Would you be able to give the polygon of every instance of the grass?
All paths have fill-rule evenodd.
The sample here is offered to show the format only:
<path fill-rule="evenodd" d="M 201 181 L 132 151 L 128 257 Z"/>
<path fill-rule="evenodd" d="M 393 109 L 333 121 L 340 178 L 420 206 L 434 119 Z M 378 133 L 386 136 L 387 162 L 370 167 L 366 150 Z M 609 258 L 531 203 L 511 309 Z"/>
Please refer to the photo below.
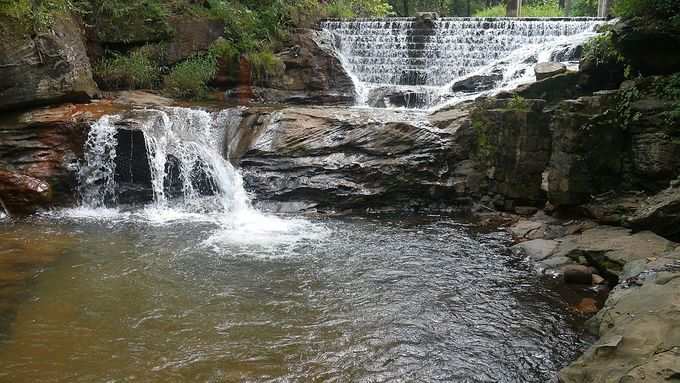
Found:
<path fill-rule="evenodd" d="M 153 88 L 159 83 L 160 73 L 159 58 L 153 55 L 155 51 L 154 47 L 147 46 L 133 51 L 128 55 L 114 54 L 110 57 L 102 60 L 94 67 L 94 76 L 99 85 L 104 89 L 110 90 L 119 89 L 148 89 Z"/>
<path fill-rule="evenodd" d="M 215 57 L 209 54 L 194 56 L 176 65 L 168 75 L 164 78 L 164 89 L 165 93 L 172 97 L 190 99 L 200 99 L 206 97 L 208 90 L 208 82 L 212 80 L 216 74 L 217 66 Z"/>

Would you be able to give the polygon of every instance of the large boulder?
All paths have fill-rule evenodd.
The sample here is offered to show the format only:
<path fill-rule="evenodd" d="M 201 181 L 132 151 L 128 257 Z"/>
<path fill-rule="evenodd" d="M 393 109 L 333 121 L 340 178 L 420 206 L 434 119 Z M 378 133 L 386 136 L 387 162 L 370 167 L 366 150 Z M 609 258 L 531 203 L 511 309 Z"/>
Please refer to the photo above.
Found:
<path fill-rule="evenodd" d="M 47 183 L 32 177 L 15 173 L 0 169 L 0 207 L 11 215 L 23 215 L 33 213 L 36 207 L 49 203 L 51 196 L 51 190 Z"/>
<path fill-rule="evenodd" d="M 566 72 L 567 70 L 566 65 L 556 62 L 542 62 L 544 63 L 539 63 L 534 66 L 534 72 L 537 80 L 541 80 L 555 76 Z"/>
<path fill-rule="evenodd" d="M 489 90 L 493 89 L 503 78 L 502 72 L 496 71 L 488 74 L 473 75 L 458 81 L 451 86 L 451 91 L 456 92 L 471 93 Z"/>
<path fill-rule="evenodd" d="M 195 54 L 207 51 L 216 40 L 223 36 L 225 27 L 225 23 L 221 20 L 202 17 L 182 16 L 172 16 L 168 21 L 174 30 L 172 38 L 167 44 L 165 52 L 165 57 L 166 63 L 172 65 Z"/>
<path fill-rule="evenodd" d="M 333 47 L 334 43 L 329 32 L 309 30 L 301 30 L 291 36 L 292 47 L 277 54 L 284 67 L 282 72 L 257 80 L 254 85 L 253 90 L 255 97 L 267 102 L 351 104 L 355 96 L 354 85 L 351 78 L 342 66 L 339 56 Z"/>
<path fill-rule="evenodd" d="M 444 206 L 456 205 L 466 192 L 456 180 L 458 176 L 455 166 L 468 157 L 470 145 L 464 136 L 470 130 L 461 127 L 467 123 L 465 112 L 460 111 L 457 119 L 452 114 L 446 127 L 436 128 L 425 122 L 414 123 L 403 120 L 402 116 L 386 112 L 378 119 L 374 113 L 335 108 L 289 108 L 271 114 L 263 129 L 252 128 L 262 133 L 250 150 L 246 152 L 240 162 L 248 189 L 252 190 L 260 201 L 273 201 L 284 204 L 324 209 L 377 208 L 405 209 L 428 206 L 434 203 Z"/>
<path fill-rule="evenodd" d="M 635 18 L 617 23 L 613 29 L 613 41 L 616 48 L 634 68 L 638 70 L 644 75 L 666 75 L 680 71 L 680 51 L 671 47 L 680 46 L 680 30 L 671 23 L 667 24 L 656 21 L 652 22 L 641 18 Z"/>
<path fill-rule="evenodd" d="M 72 100 L 88 100 L 99 91 L 93 79 L 90 65 L 83 40 L 83 33 L 78 23 L 70 16 L 54 14 L 50 29 L 36 34 L 17 20 L 4 16 L 0 16 L 0 111 L 14 108 Z"/>

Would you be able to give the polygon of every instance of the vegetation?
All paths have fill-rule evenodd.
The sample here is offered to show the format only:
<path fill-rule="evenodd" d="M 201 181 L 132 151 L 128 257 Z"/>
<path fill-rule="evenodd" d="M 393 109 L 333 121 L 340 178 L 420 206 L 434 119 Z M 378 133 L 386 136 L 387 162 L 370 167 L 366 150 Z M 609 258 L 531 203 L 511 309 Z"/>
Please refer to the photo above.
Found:
<path fill-rule="evenodd" d="M 579 17 L 588 16 L 596 16 L 597 12 L 598 0 L 573 0 L 569 14 L 571 16 Z"/>
<path fill-rule="evenodd" d="M 282 73 L 284 69 L 283 64 L 278 57 L 274 55 L 271 51 L 262 51 L 249 54 L 247 57 L 249 62 L 250 62 L 252 74 L 255 80 L 267 80 L 270 76 Z"/>
<path fill-rule="evenodd" d="M 613 11 L 616 16 L 627 18 L 638 17 L 643 17 L 658 20 L 663 20 L 668 21 L 674 25 L 680 26 L 680 1 L 674 0 L 617 0 L 614 4 Z"/>
<path fill-rule="evenodd" d="M 674 102 L 674 108 L 667 115 L 669 122 L 680 121 L 680 73 L 676 73 L 673 75 L 660 78 L 655 81 L 654 91 L 657 96 L 662 99 Z"/>
<path fill-rule="evenodd" d="M 522 17 L 559 17 L 565 15 L 564 10 L 560 8 L 557 0 L 546 0 L 544 1 L 540 1 L 530 2 L 523 4 L 521 14 Z M 499 4 L 494 6 L 480 10 L 474 13 L 474 16 L 479 17 L 502 17 L 506 16 L 506 4 Z"/>
<path fill-rule="evenodd" d="M 610 63 L 623 63 L 624 59 L 620 52 L 615 48 L 612 40 L 612 36 L 611 32 L 606 32 L 592 38 L 584 45 L 583 56 L 583 60 L 599 65 Z"/>
<path fill-rule="evenodd" d="M 142 48 L 132 51 L 130 55 L 124 55 L 113 53 L 111 57 L 104 59 L 94 67 L 94 74 L 96 81 L 106 89 L 146 89 L 155 87 L 159 82 L 161 71 L 159 65 L 160 57 L 150 45 Z"/>
<path fill-rule="evenodd" d="M 517 95 L 514 95 L 509 101 L 507 105 L 508 109 L 519 111 L 527 111 L 529 110 L 529 106 L 525 98 L 521 96 Z"/>
<path fill-rule="evenodd" d="M 210 54 L 194 56 L 176 65 L 169 74 L 165 77 L 164 84 L 164 91 L 169 95 L 178 98 L 185 98 L 198 99 L 203 98 L 207 95 L 208 89 L 207 83 L 215 77 L 216 69 L 216 62 L 214 57 Z"/>

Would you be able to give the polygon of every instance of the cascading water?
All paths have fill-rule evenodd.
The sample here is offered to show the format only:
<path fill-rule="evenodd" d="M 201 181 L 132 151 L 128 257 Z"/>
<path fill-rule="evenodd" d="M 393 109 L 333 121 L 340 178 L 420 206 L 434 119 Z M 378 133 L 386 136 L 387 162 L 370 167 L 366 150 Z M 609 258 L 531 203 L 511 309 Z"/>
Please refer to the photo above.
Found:
<path fill-rule="evenodd" d="M 322 28 L 335 36 L 336 47 L 346 70 L 354 80 L 358 95 L 357 104 L 376 106 L 381 103 L 385 94 L 400 95 L 402 105 L 410 107 L 431 107 L 448 101 L 457 94 L 451 87 L 457 81 L 473 75 L 483 74 L 492 75 L 493 83 L 491 87 L 497 89 L 512 86 L 535 79 L 531 67 L 538 60 L 560 59 L 554 53 L 568 51 L 595 34 L 597 26 L 605 22 L 601 19 L 591 18 L 536 19 L 482 18 L 443 18 L 427 24 L 412 18 L 397 18 L 382 20 L 329 21 L 322 24 Z M 385 106 L 394 106 L 387 96 Z"/>
<path fill-rule="evenodd" d="M 83 205 L 92 208 L 101 208 L 107 204 L 116 202 L 116 187 L 114 178 L 116 166 L 115 160 L 117 143 L 115 121 L 118 117 L 112 116 L 105 116 L 91 126 L 84 152 L 84 163 L 79 170 L 79 191 Z"/>

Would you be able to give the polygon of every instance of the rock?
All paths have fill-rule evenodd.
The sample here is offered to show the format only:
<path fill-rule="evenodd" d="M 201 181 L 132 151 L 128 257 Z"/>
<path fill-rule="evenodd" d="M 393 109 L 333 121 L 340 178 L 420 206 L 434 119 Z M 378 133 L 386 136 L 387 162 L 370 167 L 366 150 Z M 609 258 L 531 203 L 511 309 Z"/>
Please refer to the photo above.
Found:
<path fill-rule="evenodd" d="M 534 214 L 539 210 L 535 207 L 527 206 L 518 206 L 514 208 L 515 212 L 520 215 L 529 216 Z"/>
<path fill-rule="evenodd" d="M 594 285 L 599 285 L 604 284 L 607 282 L 606 279 L 601 276 L 597 274 L 592 274 L 592 278 L 591 283 Z"/>
<path fill-rule="evenodd" d="M 567 70 L 566 65 L 556 62 L 542 62 L 544 63 L 539 63 L 534 66 L 534 72 L 538 81 L 555 76 L 566 72 Z"/>
<path fill-rule="evenodd" d="M 451 92 L 458 92 L 471 93 L 489 90 L 494 88 L 498 82 L 502 80 L 503 78 L 502 72 L 494 72 L 490 74 L 480 75 L 474 75 L 461 80 L 454 83 L 451 87 Z"/>
<path fill-rule="evenodd" d="M 407 91 L 402 90 L 391 87 L 378 87 L 370 90 L 367 99 L 367 104 L 371 106 L 380 108 L 391 107 L 422 108 L 428 105 L 427 95 L 424 93 L 419 93 L 411 90 Z"/>
<path fill-rule="evenodd" d="M 680 312 L 676 309 L 679 303 L 680 279 L 674 279 L 663 285 L 659 285 L 650 280 L 644 281 L 641 287 L 616 288 L 607 301 L 604 308 L 591 320 L 601 338 L 576 361 L 559 373 L 560 382 L 569 383 L 643 382 L 668 382 L 676 380 L 680 372 L 680 368 L 677 362 L 680 357 Z"/>
<path fill-rule="evenodd" d="M 666 75 L 680 71 L 680 52 L 674 49 L 669 49 L 667 47 L 680 46 L 680 32 L 678 28 L 669 24 L 659 25 L 660 21 L 651 22 L 642 18 L 634 18 L 616 23 L 613 29 L 613 43 L 617 50 L 637 69 L 645 76 L 654 75 Z"/>
<path fill-rule="evenodd" d="M 650 230 L 660 235 L 667 236 L 675 236 L 680 235 L 680 188 L 670 188 L 645 200 L 634 213 L 628 216 L 625 221 L 627 225 L 638 230 Z"/>
<path fill-rule="evenodd" d="M 469 123 L 462 111 L 444 129 L 436 129 L 421 122 L 417 125 L 406 122 L 399 115 L 386 112 L 376 119 L 376 113 L 338 108 L 297 108 L 284 109 L 271 115 L 255 144 L 246 152 L 240 162 L 247 186 L 260 200 L 314 202 L 320 209 L 329 208 L 340 209 L 393 206 L 401 209 L 426 205 L 436 201 L 438 205 L 453 206 L 470 206 L 469 197 L 459 201 L 460 182 L 465 182 L 464 189 L 471 187 L 466 176 L 451 174 L 452 165 L 469 158 L 469 131 L 462 126 Z"/>
<path fill-rule="evenodd" d="M 225 25 L 222 20 L 189 16 L 175 16 L 169 18 L 168 22 L 174 30 L 173 37 L 167 45 L 165 53 L 165 60 L 171 65 L 176 63 L 198 53 L 207 51 L 213 43 L 224 34 Z"/>
<path fill-rule="evenodd" d="M 88 100 L 97 94 L 98 90 L 93 78 L 80 27 L 72 17 L 64 15 L 55 15 L 51 29 L 42 33 L 32 34 L 13 19 L 0 15 L 0 90 L 0 111 L 57 102 Z"/>
<path fill-rule="evenodd" d="M 42 181 L 32 177 L 6 171 L 0 169 L 0 204 L 11 216 L 32 214 L 37 206 L 46 206 L 51 200 L 51 193 L 49 185 Z"/>
<path fill-rule="evenodd" d="M 569 257 L 580 263 L 587 263 L 596 267 L 600 272 L 605 271 L 613 275 L 623 275 L 625 265 L 640 260 L 647 262 L 649 257 L 659 257 L 674 249 L 676 244 L 650 232 L 641 232 L 633 234 L 631 230 L 619 227 L 599 226 L 592 229 L 586 230 L 579 234 L 567 236 L 559 240 L 559 245 L 554 252 L 554 256 L 564 256 Z"/>
<path fill-rule="evenodd" d="M 574 306 L 575 312 L 576 310 L 579 314 L 586 315 L 596 314 L 599 309 L 597 305 L 597 301 L 592 298 L 583 298 L 579 303 Z"/>
<path fill-rule="evenodd" d="M 57 107 L 39 109 L 17 114 L 8 114 L 0 123 L 0 169 L 46 183 L 51 191 L 47 199 L 40 197 L 43 193 L 33 193 L 29 203 L 21 203 L 22 207 L 18 210 L 27 212 L 54 205 L 66 205 L 72 203 L 75 197 L 77 177 L 77 169 L 75 165 L 82 154 L 83 147 L 90 124 L 104 114 L 115 113 L 121 108 L 109 102 L 97 102 L 84 105 L 67 104 Z"/>
<path fill-rule="evenodd" d="M 435 28 L 435 21 L 439 18 L 439 14 L 435 12 L 417 12 L 416 15 L 415 25 L 421 28 Z"/>
<path fill-rule="evenodd" d="M 527 256 L 536 261 L 541 261 L 551 256 L 558 247 L 558 242 L 551 240 L 535 239 L 512 246 L 513 252 Z"/>
<path fill-rule="evenodd" d="M 592 283 L 593 277 L 592 269 L 588 266 L 578 265 L 573 264 L 571 265 L 562 266 L 561 271 L 563 274 L 565 283 L 570 284 L 578 284 L 589 285 Z"/>
<path fill-rule="evenodd" d="M 354 84 L 342 65 L 333 44 L 332 36 L 326 31 L 303 30 L 291 36 L 291 43 L 294 47 L 277 54 L 284 66 L 284 70 L 279 74 L 274 74 L 258 81 L 253 89 L 256 98 L 268 102 L 277 102 L 301 104 L 313 103 L 334 104 L 349 104 L 353 102 L 355 94 Z"/>
<path fill-rule="evenodd" d="M 581 78 L 580 72 L 566 72 L 545 79 L 520 86 L 513 90 L 510 95 L 515 94 L 528 99 L 540 99 L 545 100 L 549 105 L 567 99 L 572 99 L 587 95 L 587 92 L 582 89 L 579 85 Z"/>
<path fill-rule="evenodd" d="M 524 100 L 522 105 L 514 105 L 513 100 L 504 99 L 500 100 L 490 99 L 480 102 L 471 114 L 472 126 L 475 137 L 474 157 L 479 165 L 480 172 L 487 175 L 485 181 L 489 190 L 521 206 L 544 206 L 546 194 L 542 189 L 543 173 L 549 161 L 550 155 L 550 130 L 547 115 L 542 111 L 545 104 L 542 100 Z M 499 207 L 503 209 L 504 205 L 499 202 Z"/>

